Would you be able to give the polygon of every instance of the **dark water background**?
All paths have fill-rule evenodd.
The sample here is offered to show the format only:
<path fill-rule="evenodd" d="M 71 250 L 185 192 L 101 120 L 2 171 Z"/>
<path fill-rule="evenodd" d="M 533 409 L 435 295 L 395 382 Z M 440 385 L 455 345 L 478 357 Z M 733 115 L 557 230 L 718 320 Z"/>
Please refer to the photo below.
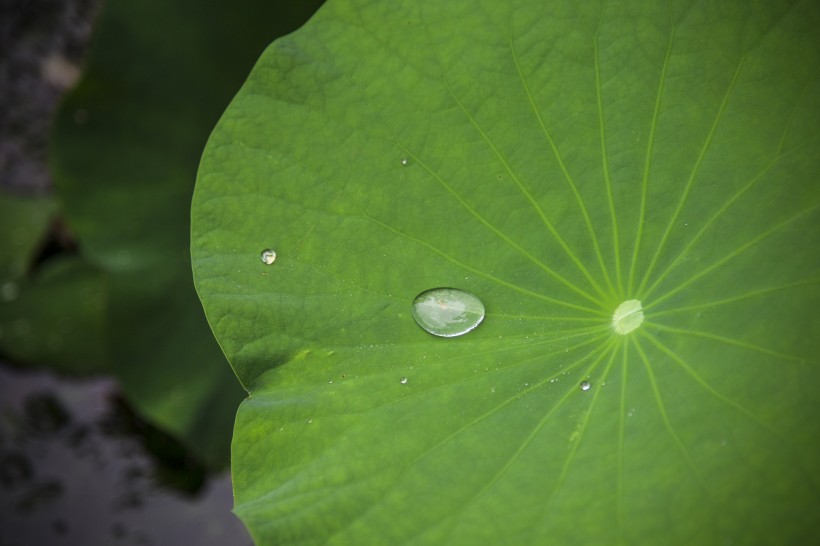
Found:
<path fill-rule="evenodd" d="M 232 500 L 230 479 L 227 474 L 209 475 L 172 439 L 142 422 L 130 411 L 119 395 L 116 383 L 108 378 L 65 380 L 46 372 L 22 372 L 0 362 L 0 546 L 57 545 L 204 545 L 244 546 L 252 543 L 241 523 L 231 512 Z"/>

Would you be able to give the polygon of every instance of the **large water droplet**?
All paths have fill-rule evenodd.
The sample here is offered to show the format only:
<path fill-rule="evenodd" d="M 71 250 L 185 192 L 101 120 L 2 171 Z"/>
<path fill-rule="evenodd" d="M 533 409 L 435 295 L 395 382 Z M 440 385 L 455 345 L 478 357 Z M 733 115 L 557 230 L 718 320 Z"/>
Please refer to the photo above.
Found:
<path fill-rule="evenodd" d="M 264 249 L 261 254 L 260 257 L 263 263 L 269 265 L 273 264 L 276 258 L 276 252 L 271 249 Z"/>
<path fill-rule="evenodd" d="M 433 335 L 444 337 L 455 337 L 468 333 L 481 323 L 485 315 L 485 308 L 480 299 L 469 293 L 454 288 L 437 288 L 422 292 L 415 298 L 412 308 L 413 317 L 422 328 Z"/>
<path fill-rule="evenodd" d="M 622 302 L 614 312 L 612 322 L 613 329 L 619 334 L 624 335 L 628 334 L 638 328 L 643 323 L 644 317 L 641 301 L 633 299 Z"/>

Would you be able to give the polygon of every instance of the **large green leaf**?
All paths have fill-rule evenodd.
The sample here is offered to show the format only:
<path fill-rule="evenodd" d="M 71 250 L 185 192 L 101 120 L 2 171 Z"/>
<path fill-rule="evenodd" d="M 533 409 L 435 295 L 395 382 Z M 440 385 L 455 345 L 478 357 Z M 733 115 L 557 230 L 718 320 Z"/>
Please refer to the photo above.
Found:
<path fill-rule="evenodd" d="M 109 0 L 100 15 L 81 82 L 63 102 L 54 130 L 51 159 L 58 190 L 64 201 L 66 215 L 87 256 L 111 275 L 109 334 L 115 371 L 131 404 L 146 418 L 180 438 L 203 461 L 214 466 L 227 465 L 232 425 L 237 405 L 244 395 L 207 327 L 192 284 L 189 254 L 189 207 L 198 161 L 208 134 L 265 43 L 302 23 L 318 2 L 278 2 L 202 0 Z"/>
<path fill-rule="evenodd" d="M 331 0 L 305 28 L 269 48 L 212 135 L 202 161 L 193 207 L 193 253 L 196 284 L 215 335 L 251 396 L 241 405 L 232 448 L 237 511 L 260 544 L 804 544 L 820 541 L 817 394 L 820 387 L 820 286 L 818 121 L 820 117 L 820 10 L 815 2 L 746 2 L 403 1 Z M 464 289 L 484 301 L 487 317 L 472 333 L 450 339 L 433 337 L 414 323 L 410 306 L 417 293 L 440 286 Z M 632 333 L 617 334 L 611 321 L 618 305 L 639 299 L 646 318 Z M 278 252 L 271 266 L 259 259 L 267 246 Z"/>
<path fill-rule="evenodd" d="M 60 256 L 47 261 L 32 278 L 23 280 L 15 285 L 19 291 L 11 301 L 0 303 L 0 349 L 5 357 L 19 365 L 47 367 L 52 370 L 71 375 L 84 375 L 107 372 L 109 367 L 104 323 L 107 300 L 106 275 L 77 256 Z"/>
<path fill-rule="evenodd" d="M 44 366 L 69 374 L 99 373 L 107 368 L 102 322 L 106 302 L 105 279 L 101 272 L 73 256 L 53 257 L 40 264 L 37 259 L 46 244 L 49 227 L 55 220 L 57 207 L 53 197 L 23 197 L 0 192 L 0 233 L 4 237 L 0 249 L 0 354 L 17 365 Z"/>

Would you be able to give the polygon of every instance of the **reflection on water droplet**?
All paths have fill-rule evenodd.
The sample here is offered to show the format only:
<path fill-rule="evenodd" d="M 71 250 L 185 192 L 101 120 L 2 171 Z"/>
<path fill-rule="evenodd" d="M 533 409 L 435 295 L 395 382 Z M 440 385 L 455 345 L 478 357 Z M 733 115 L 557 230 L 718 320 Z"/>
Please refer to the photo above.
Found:
<path fill-rule="evenodd" d="M 409 162 L 408 158 L 403 156 L 402 158 L 401 156 L 400 162 L 402 166 L 406 166 L 410 163 Z"/>
<path fill-rule="evenodd" d="M 433 335 L 444 337 L 455 337 L 468 333 L 481 323 L 485 315 L 485 308 L 480 299 L 469 293 L 454 288 L 437 288 L 422 292 L 415 298 L 412 308 L 413 317 L 422 328 Z"/>
<path fill-rule="evenodd" d="M 580 386 L 581 390 L 585 391 L 589 390 L 591 386 L 589 382 L 585 380 L 580 383 Z"/>
<path fill-rule="evenodd" d="M 7 282 L 0 287 L 0 300 L 5 302 L 9 302 L 15 300 L 19 295 L 19 288 L 17 284 L 13 282 Z"/>
<path fill-rule="evenodd" d="M 262 251 L 260 257 L 262 262 L 268 265 L 273 264 L 276 258 L 276 252 L 271 249 L 266 249 Z"/>
<path fill-rule="evenodd" d="M 407 377 L 401 377 L 400 382 L 400 384 L 407 384 L 408 380 Z"/>

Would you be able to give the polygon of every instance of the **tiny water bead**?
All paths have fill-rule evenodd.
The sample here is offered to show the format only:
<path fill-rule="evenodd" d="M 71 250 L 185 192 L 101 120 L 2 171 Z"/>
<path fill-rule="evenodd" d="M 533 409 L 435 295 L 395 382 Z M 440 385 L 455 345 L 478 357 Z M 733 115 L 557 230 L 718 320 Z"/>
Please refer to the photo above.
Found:
<path fill-rule="evenodd" d="M 408 381 L 407 377 L 401 377 L 400 380 L 400 384 L 407 384 Z"/>
<path fill-rule="evenodd" d="M 639 327 L 643 323 L 644 317 L 641 301 L 633 299 L 624 301 L 618 306 L 613 315 L 612 324 L 613 328 L 618 334 L 625 335 L 630 333 Z"/>
<path fill-rule="evenodd" d="M 582 391 L 586 391 L 590 389 L 591 385 L 589 381 L 588 381 L 585 380 L 580 383 L 580 387 Z"/>
<path fill-rule="evenodd" d="M 479 298 L 474 295 L 464 291 L 452 288 L 437 288 L 424 291 L 415 298 L 412 305 L 412 314 L 417 323 L 425 330 L 434 335 L 442 337 L 457 337 L 472 331 L 482 322 L 485 316 L 485 307 Z"/>
<path fill-rule="evenodd" d="M 272 265 L 276 259 L 276 252 L 271 249 L 264 249 L 260 255 L 261 261 L 267 265 Z"/>
<path fill-rule="evenodd" d="M 400 162 L 402 166 L 407 166 L 409 163 L 409 159 L 406 157 L 401 157 Z"/>

